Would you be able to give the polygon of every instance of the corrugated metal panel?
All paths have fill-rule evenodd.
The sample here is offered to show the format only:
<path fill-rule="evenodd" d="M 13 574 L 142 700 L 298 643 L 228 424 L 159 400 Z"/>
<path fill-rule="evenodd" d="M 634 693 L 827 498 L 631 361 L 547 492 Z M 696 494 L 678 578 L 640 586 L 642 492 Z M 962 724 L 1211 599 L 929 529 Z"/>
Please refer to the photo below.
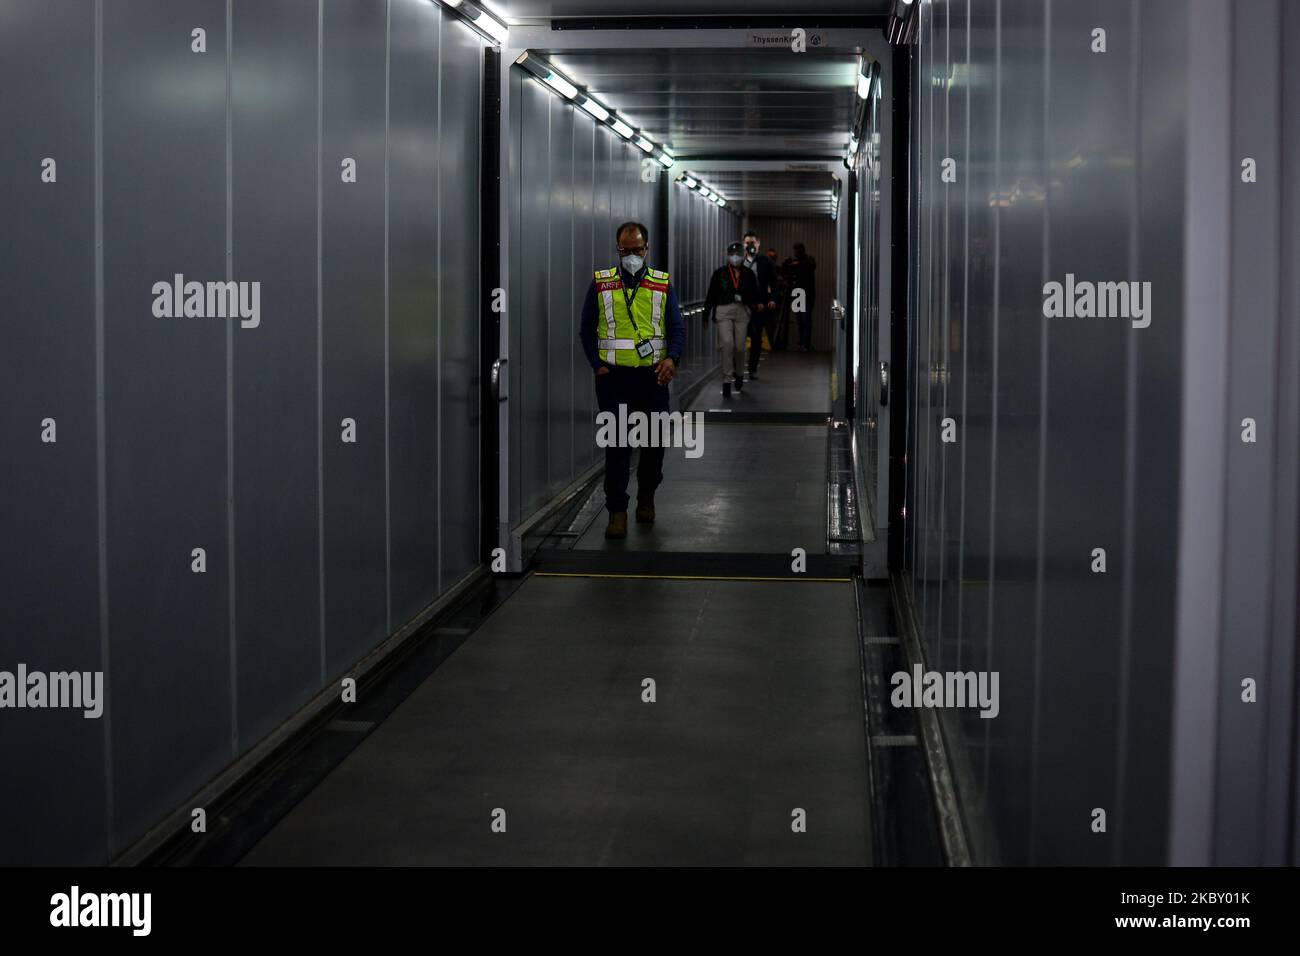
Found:
<path fill-rule="evenodd" d="M 260 3 L 250 8 L 217 0 L 143 0 L 129 5 L 10 3 L 0 41 L 0 73 L 25 94 L 0 99 L 14 148 L 0 156 L 6 175 L 23 182 L 50 152 L 59 163 L 56 183 L 0 193 L 17 256 L 59 245 L 57 275 L 6 260 L 3 300 L 16 307 L 40 297 L 42 322 L 2 333 L 20 396 L 5 394 L 1 419 L 20 452 L 8 463 L 10 514 L 43 515 L 40 534 L 3 526 L 5 580 L 33 582 L 4 593 L 4 657 L 34 667 L 111 671 L 103 724 L 36 712 L 42 724 L 0 720 L 0 747 L 29 770 L 0 789 L 0 817 L 24 822 L 0 841 L 2 862 L 103 862 L 150 826 L 477 562 L 478 138 L 482 41 L 435 5 L 419 0 Z M 260 324 L 244 329 L 236 319 L 153 316 L 152 287 L 179 273 L 188 281 L 259 282 Z M 96 327 L 102 328 L 103 424 L 96 425 Z M 46 416 L 56 418 L 58 442 L 44 446 L 26 439 Z M 95 220 L 102 219 L 102 292 L 96 301 Z M 102 62 L 102 112 L 94 109 L 96 59 Z M 357 442 L 341 442 L 343 417 L 355 419 Z M 356 182 L 341 181 L 342 158 L 356 159 Z M 195 27 L 205 30 L 205 50 L 190 48 Z M 194 548 L 204 549 L 206 569 L 192 571 Z M 103 483 L 96 472 L 96 443 L 103 449 Z"/>
<path fill-rule="evenodd" d="M 5 374 L 0 377 L 0 438 L 4 443 L 4 500 L 0 518 L 0 667 L 12 671 L 17 663 L 99 670 L 101 629 L 98 583 L 96 377 L 97 370 L 95 124 L 95 11 L 91 4 L 50 4 L 44 0 L 16 0 L 5 5 L 0 40 L 0 114 L 6 144 L 0 151 L 0 220 L 5 223 L 4 255 L 0 260 L 0 298 L 7 316 L 0 323 L 0 355 L 5 356 Z M 6 710 L 0 721 L 0 751 L 7 766 L 32 769 L 7 771 L 0 792 L 0 864 L 77 864 L 101 860 L 108 844 L 103 735 L 77 713 L 53 718 L 47 710 Z M 42 161 L 55 160 L 56 182 L 41 182 Z M 55 420 L 57 443 L 40 440 L 46 418 Z"/>
<path fill-rule="evenodd" d="M 479 460 L 480 382 L 480 135 L 483 67 L 483 42 L 465 23 L 445 16 L 441 33 L 439 146 L 440 246 L 438 301 L 439 357 L 439 409 L 438 430 L 440 454 L 439 491 L 440 565 L 439 592 L 453 585 L 479 564 L 480 464 Z"/>
<path fill-rule="evenodd" d="M 302 345 L 317 341 L 317 101 L 318 18 L 316 8 L 282 1 L 238 8 L 232 20 L 231 109 L 231 167 L 232 278 L 261 281 L 262 325 L 232 335 L 234 572 L 238 734 L 240 740 L 257 740 L 308 699 L 322 681 L 318 536 L 319 490 L 317 383 L 318 349 Z M 279 96 L 267 97 L 267 77 L 273 75 Z M 365 422 L 367 430 L 377 430 L 378 422 Z"/>
<path fill-rule="evenodd" d="M 365 426 L 359 429 L 355 445 L 341 442 L 337 433 L 321 444 L 326 480 L 322 497 L 325 592 L 325 670 L 334 675 L 387 634 L 388 604 L 385 456 L 385 140 L 386 8 L 355 1 L 323 6 L 323 57 L 333 67 L 323 73 L 322 108 L 321 250 L 322 420 L 334 431 L 349 416 Z M 357 182 L 343 182 L 343 159 L 354 159 L 358 169 Z"/>
<path fill-rule="evenodd" d="M 439 504 L 437 494 L 440 452 L 437 433 L 439 393 L 437 370 L 439 358 L 438 324 L 439 254 L 439 101 L 435 94 L 439 80 L 441 9 L 422 0 L 393 0 L 391 5 L 389 141 L 389 436 L 391 610 L 394 621 L 410 619 L 428 603 L 439 574 Z"/>
<path fill-rule="evenodd" d="M 913 263 L 906 561 L 919 622 L 932 668 L 1000 672 L 1000 714 L 986 721 L 970 710 L 958 719 L 972 773 L 963 794 L 973 822 L 988 821 L 978 846 L 1008 863 L 1159 863 L 1165 859 L 1177 533 L 1178 463 L 1182 268 L 1185 69 L 1173 27 L 1188 15 L 1175 4 L 1136 7 L 1117 0 L 1086 4 L 1003 2 L 997 6 L 956 1 L 924 4 L 915 62 Z M 1042 283 L 1070 273 L 1089 280 L 1150 280 L 1159 291 L 1153 327 L 1137 331 L 1123 321 L 1044 319 Z M 1099 22 L 1124 25 L 1109 30 L 1105 72 L 1085 41 Z M 1097 806 L 1108 811 L 1107 833 L 1094 833 L 1088 823 Z M 957 181 L 943 183 L 940 160 L 956 158 Z M 1106 550 L 1107 573 L 1092 573 L 1093 548 Z M 945 417 L 956 423 L 956 442 L 939 438 Z"/>
<path fill-rule="evenodd" d="M 222 320 L 154 318 L 149 295 L 154 283 L 182 273 L 189 282 L 227 278 L 227 94 L 225 4 L 217 0 L 151 1 L 103 10 L 102 197 L 107 583 L 114 846 L 120 846 L 185 797 L 229 760 L 236 749 L 235 697 L 228 492 L 228 340 L 257 333 Z M 196 55 L 185 40 L 197 23 L 206 24 L 207 54 Z M 206 550 L 206 572 L 191 572 L 191 551 Z M 57 830 L 61 821 L 38 817 L 28 824 L 42 830 Z M 44 594 L 58 601 L 60 583 L 52 579 Z M 95 662 L 76 661 L 68 665 L 93 670 Z"/>

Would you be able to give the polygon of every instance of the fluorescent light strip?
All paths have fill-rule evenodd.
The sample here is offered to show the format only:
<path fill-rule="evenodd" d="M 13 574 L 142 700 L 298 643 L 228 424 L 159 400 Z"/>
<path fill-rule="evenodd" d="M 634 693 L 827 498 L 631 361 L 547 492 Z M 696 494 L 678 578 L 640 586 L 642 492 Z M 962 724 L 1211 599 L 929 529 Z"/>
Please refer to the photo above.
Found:
<path fill-rule="evenodd" d="M 544 60 L 525 51 L 514 62 L 569 101 L 577 101 L 580 93 L 582 98 L 578 105 L 599 122 L 608 124 L 623 139 L 632 141 L 642 151 L 653 156 L 666 168 L 671 168 L 676 160 L 669 148 L 657 145 L 638 132 L 589 94 L 581 90 Z M 457 0 L 458 6 L 464 0 Z"/>
<path fill-rule="evenodd" d="M 678 181 L 687 188 L 695 191 L 705 199 L 721 207 L 726 205 L 726 199 L 720 194 L 703 182 L 694 178 L 687 172 L 683 172 Z"/>
<path fill-rule="evenodd" d="M 589 96 L 581 102 L 581 107 L 598 121 L 603 123 L 608 119 L 610 115 L 609 111 L 598 102 Z"/>
<path fill-rule="evenodd" d="M 508 27 L 501 19 L 491 13 L 472 4 L 466 4 L 464 0 L 439 0 L 443 5 L 452 10 L 456 11 L 471 24 L 480 35 L 497 45 L 506 45 L 508 38 Z M 520 57 L 516 62 L 522 64 L 527 55 Z"/>
<path fill-rule="evenodd" d="M 508 40 L 508 27 L 484 10 L 480 10 L 471 15 L 471 21 L 476 28 L 501 45 L 505 45 Z"/>
<path fill-rule="evenodd" d="M 571 83 L 562 77 L 552 71 L 544 78 L 544 82 L 567 99 L 574 99 L 577 94 L 577 88 Z"/>

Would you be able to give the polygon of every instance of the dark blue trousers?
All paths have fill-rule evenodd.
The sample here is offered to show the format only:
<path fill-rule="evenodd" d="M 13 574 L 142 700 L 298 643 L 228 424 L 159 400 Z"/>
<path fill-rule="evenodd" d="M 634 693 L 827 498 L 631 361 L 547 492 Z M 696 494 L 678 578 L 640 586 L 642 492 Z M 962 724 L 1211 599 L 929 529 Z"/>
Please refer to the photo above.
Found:
<path fill-rule="evenodd" d="M 748 326 L 748 332 L 751 342 L 748 365 L 751 376 L 755 373 L 758 367 L 762 350 L 762 342 L 764 331 L 768 322 L 768 314 L 766 309 L 762 312 L 754 311 Z"/>
<path fill-rule="evenodd" d="M 595 376 L 595 385 L 599 410 L 619 417 L 619 405 L 626 405 L 628 412 L 638 411 L 648 413 L 669 411 L 669 386 L 658 384 L 653 367 L 614 366 L 608 374 Z M 623 512 L 628 510 L 629 495 L 627 491 L 630 475 L 630 465 L 633 448 L 616 446 L 606 448 L 604 485 L 607 511 Z M 637 500 L 651 501 L 662 479 L 662 468 L 665 451 L 661 446 L 640 448 L 637 472 Z"/>

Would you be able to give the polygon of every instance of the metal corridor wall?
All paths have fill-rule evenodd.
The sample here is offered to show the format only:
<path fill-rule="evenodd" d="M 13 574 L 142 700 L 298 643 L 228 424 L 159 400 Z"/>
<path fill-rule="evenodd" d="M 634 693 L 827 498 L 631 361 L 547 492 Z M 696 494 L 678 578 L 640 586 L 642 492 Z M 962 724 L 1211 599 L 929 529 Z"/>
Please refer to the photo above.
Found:
<path fill-rule="evenodd" d="M 672 269 L 673 281 L 683 308 L 702 306 L 713 271 L 724 264 L 727 243 L 740 240 L 738 218 L 728 208 L 720 207 L 681 184 L 674 183 L 671 193 L 669 218 L 672 235 Z M 716 347 L 716 328 L 713 323 L 705 324 L 702 313 L 686 316 L 686 346 L 681 369 L 673 388 L 675 395 L 711 374 L 720 365 Z"/>
<path fill-rule="evenodd" d="M 963 802 L 977 840 L 977 858 L 1017 864 L 1163 863 L 1169 804 L 1182 376 L 1184 176 L 1186 165 L 1186 6 L 1178 2 L 1076 2 L 938 0 L 922 4 L 914 83 L 911 331 L 906 570 L 930 666 L 938 670 L 1000 672 L 1000 713 L 991 720 L 965 709 L 955 729 Z M 1069 276 L 1092 282 L 1150 281 L 1150 326 L 1140 329 L 1124 318 L 1046 318 L 1043 285 Z M 1096 28 L 1105 28 L 1106 53 L 1092 52 Z M 1096 809 L 1106 812 L 1106 831 L 1094 830 Z"/>
<path fill-rule="evenodd" d="M 98 721 L 69 710 L 11 710 L 0 723 L 0 752 L 9 771 L 0 790 L 0 863 L 103 862 L 123 849 L 478 564 L 478 187 L 482 41 L 427 0 L 340 2 L 141 0 L 127 4 L 7 0 L 0 12 L 0 83 L 13 94 L 0 97 L 0 221 L 5 222 L 0 331 L 0 433 L 5 445 L 5 505 L 0 521 L 0 667 L 106 672 L 107 703 Z M 168 317 L 172 294 L 157 295 L 156 282 L 246 282 L 248 316 L 206 318 L 203 295 Z"/>
<path fill-rule="evenodd" d="M 510 220 L 509 282 L 510 324 L 510 438 L 511 524 L 525 519 L 596 462 L 594 419 L 596 409 L 592 373 L 577 337 L 583 299 L 596 269 L 617 265 L 614 230 L 621 221 L 638 220 L 650 228 L 651 263 L 665 260 L 668 237 L 655 235 L 658 182 L 643 182 L 640 173 L 644 153 L 512 65 L 509 120 L 511 163 L 506 189 Z"/>
<path fill-rule="evenodd" d="M 1285 54 L 1300 41 L 1300 8 L 1281 0 L 1039 2 L 1035 0 L 938 0 L 922 3 L 913 101 L 911 367 L 905 570 L 931 666 L 942 671 L 999 671 L 1000 713 L 988 720 L 969 710 L 952 732 L 965 814 L 978 839 L 977 858 L 1011 863 L 1280 865 L 1300 860 L 1297 808 L 1296 601 L 1300 538 L 1300 196 L 1291 161 L 1300 140 L 1300 68 Z M 1070 303 L 1064 316 L 1050 306 L 1052 282 Z"/>

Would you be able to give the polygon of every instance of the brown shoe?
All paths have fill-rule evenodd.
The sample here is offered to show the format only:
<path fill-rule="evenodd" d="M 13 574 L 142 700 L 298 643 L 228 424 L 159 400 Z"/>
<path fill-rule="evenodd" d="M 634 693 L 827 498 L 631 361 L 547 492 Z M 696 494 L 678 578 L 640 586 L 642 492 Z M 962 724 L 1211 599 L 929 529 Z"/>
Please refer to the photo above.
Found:
<path fill-rule="evenodd" d="M 638 501 L 636 512 L 636 519 L 638 523 L 645 524 L 652 524 L 655 520 L 655 509 L 652 502 L 647 503 Z"/>
<path fill-rule="evenodd" d="M 610 512 L 609 521 L 604 536 L 608 539 L 621 539 L 626 538 L 627 532 L 627 512 Z"/>

